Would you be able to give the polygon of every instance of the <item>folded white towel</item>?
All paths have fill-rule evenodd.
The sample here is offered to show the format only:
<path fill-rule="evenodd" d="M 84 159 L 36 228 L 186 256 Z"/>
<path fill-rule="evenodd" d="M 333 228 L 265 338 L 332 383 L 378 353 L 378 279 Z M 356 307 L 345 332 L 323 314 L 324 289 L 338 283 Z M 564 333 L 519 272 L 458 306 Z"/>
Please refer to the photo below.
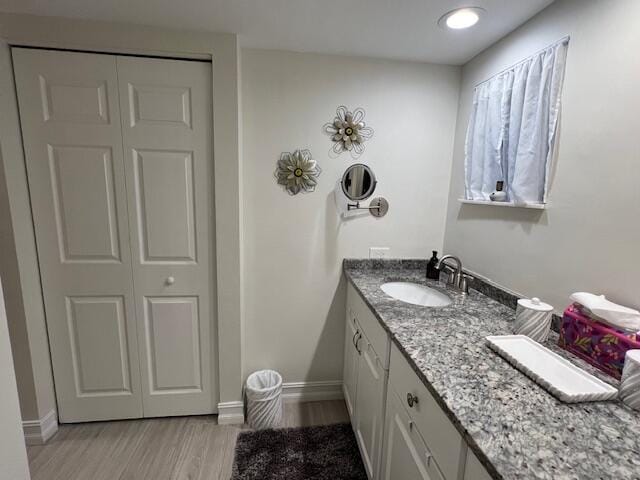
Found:
<path fill-rule="evenodd" d="M 604 295 L 597 295 L 585 292 L 577 292 L 570 295 L 570 299 L 574 302 L 579 304 L 588 310 L 595 317 L 612 326 L 631 332 L 640 332 L 640 311 L 620 305 L 607 300 Z"/>

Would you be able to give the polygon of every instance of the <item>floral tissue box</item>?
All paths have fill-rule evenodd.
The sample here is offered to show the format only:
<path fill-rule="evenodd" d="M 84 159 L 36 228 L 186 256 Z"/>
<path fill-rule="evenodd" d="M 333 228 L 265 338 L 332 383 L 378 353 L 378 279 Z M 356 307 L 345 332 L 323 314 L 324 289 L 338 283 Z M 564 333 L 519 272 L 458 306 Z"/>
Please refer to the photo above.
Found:
<path fill-rule="evenodd" d="M 564 312 L 558 345 L 568 351 L 583 359 L 597 368 L 620 380 L 624 364 L 626 351 L 632 349 L 640 349 L 640 337 L 634 333 L 630 333 L 615 329 L 605 324 L 593 320 L 582 313 L 575 305 L 571 305 Z"/>

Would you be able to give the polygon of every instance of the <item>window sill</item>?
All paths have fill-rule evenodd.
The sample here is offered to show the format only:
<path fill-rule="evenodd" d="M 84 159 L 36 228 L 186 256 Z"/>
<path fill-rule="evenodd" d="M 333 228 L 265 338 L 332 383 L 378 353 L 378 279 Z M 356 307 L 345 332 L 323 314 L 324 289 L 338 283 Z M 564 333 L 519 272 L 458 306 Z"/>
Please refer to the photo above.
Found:
<path fill-rule="evenodd" d="M 521 203 L 517 204 L 513 202 L 498 202 L 482 200 L 475 200 L 459 199 L 459 202 L 463 204 L 482 205 L 500 207 L 520 208 L 529 209 L 534 209 L 543 210 L 547 208 L 547 204 L 541 203 Z"/>

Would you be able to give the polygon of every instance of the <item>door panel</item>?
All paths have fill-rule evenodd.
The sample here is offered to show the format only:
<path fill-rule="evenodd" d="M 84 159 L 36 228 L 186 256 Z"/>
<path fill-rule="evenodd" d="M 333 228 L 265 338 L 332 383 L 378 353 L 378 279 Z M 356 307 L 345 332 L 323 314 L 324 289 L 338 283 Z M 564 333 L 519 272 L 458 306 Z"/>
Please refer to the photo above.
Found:
<path fill-rule="evenodd" d="M 116 63 L 114 56 L 15 48 L 12 50 L 35 229 L 60 420 L 66 422 L 140 417 L 142 413 L 141 393 L 127 211 Z"/>
<path fill-rule="evenodd" d="M 359 344 L 362 352 L 359 361 L 355 411 L 356 419 L 356 435 L 368 475 L 370 479 L 377 478 L 380 453 L 380 447 L 382 439 L 382 431 L 386 378 L 386 373 L 370 342 L 363 336 Z"/>
<path fill-rule="evenodd" d="M 124 309 L 122 297 L 67 297 L 67 307 L 69 326 L 69 334 L 73 340 L 71 344 L 74 372 L 76 379 L 76 390 L 79 397 L 88 396 L 131 393 L 130 384 Z"/>
<path fill-rule="evenodd" d="M 146 337 L 149 343 L 148 350 L 147 366 L 151 381 L 150 390 L 153 394 L 172 393 L 200 392 L 202 388 L 199 346 L 200 342 L 199 321 L 197 298 L 159 297 L 161 298 L 147 298 L 146 321 Z"/>
<path fill-rule="evenodd" d="M 134 127 L 140 124 L 151 125 L 161 125 L 191 128 L 191 99 L 190 88 L 174 86 L 140 85 L 129 83 L 128 88 L 130 111 L 130 126 Z"/>
<path fill-rule="evenodd" d="M 141 253 L 141 263 L 156 262 L 195 262 L 194 188 L 192 152 L 150 151 L 135 150 L 133 154 L 135 180 L 137 218 L 139 226 Z"/>
<path fill-rule="evenodd" d="M 211 212 L 212 153 L 211 64 L 197 62 L 119 57 L 117 61 L 122 119 L 131 239 L 134 254 L 132 260 L 140 351 L 148 366 L 142 369 L 144 416 L 213 413 L 215 367 L 212 337 L 211 287 L 213 280 L 211 264 L 213 243 Z"/>
<path fill-rule="evenodd" d="M 62 262 L 98 262 L 111 261 L 120 262 L 120 251 L 118 233 L 112 152 L 111 148 L 97 147 L 53 146 L 48 147 L 54 209 Z M 89 184 L 85 179 L 94 179 Z"/>
<path fill-rule="evenodd" d="M 109 106 L 107 98 L 108 84 L 97 79 L 67 77 L 63 79 L 41 75 L 39 76 L 43 118 L 45 122 L 83 123 L 106 124 L 110 123 Z"/>

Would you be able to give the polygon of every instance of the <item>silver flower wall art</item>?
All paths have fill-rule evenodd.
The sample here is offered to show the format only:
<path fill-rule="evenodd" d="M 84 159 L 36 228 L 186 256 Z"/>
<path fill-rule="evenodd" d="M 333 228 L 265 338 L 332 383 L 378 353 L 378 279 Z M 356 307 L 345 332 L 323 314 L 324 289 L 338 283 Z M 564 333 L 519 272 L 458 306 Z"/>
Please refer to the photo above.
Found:
<path fill-rule="evenodd" d="M 282 185 L 290 195 L 295 195 L 301 192 L 310 192 L 314 191 L 317 184 L 317 179 L 321 172 L 321 170 L 316 161 L 312 159 L 312 156 L 309 150 L 297 150 L 293 153 L 287 152 L 283 152 L 277 164 L 275 175 L 278 184 Z"/>
<path fill-rule="evenodd" d="M 358 108 L 351 112 L 346 106 L 339 106 L 336 111 L 336 116 L 332 123 L 326 123 L 323 127 L 323 132 L 330 136 L 334 144 L 330 152 L 336 155 L 336 156 L 346 151 L 350 152 L 351 156 L 356 160 L 364 151 L 364 142 L 372 137 L 374 132 L 371 127 L 367 127 L 364 120 L 365 112 L 362 108 Z"/>

